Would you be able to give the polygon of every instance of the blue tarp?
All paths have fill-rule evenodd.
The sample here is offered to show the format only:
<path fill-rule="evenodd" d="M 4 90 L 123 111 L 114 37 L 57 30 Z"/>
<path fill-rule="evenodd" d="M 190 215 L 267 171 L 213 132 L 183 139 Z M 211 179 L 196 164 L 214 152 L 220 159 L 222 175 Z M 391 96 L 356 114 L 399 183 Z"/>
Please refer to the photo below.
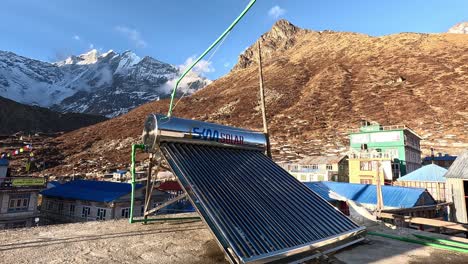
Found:
<path fill-rule="evenodd" d="M 40 193 L 44 196 L 57 197 L 67 199 L 84 200 L 91 201 L 106 202 L 110 202 L 130 193 L 131 191 L 131 184 L 123 183 L 100 181 L 76 180 L 66 183 L 62 184 L 56 187 L 45 190 Z M 136 189 L 143 187 L 143 184 L 137 184 Z"/>
<path fill-rule="evenodd" d="M 0 166 L 8 166 L 9 164 L 9 163 L 8 159 L 3 158 L 1 159 L 0 160 Z"/>
<path fill-rule="evenodd" d="M 427 181 L 434 182 L 445 182 L 446 180 L 444 176 L 448 170 L 434 164 L 429 164 L 418 169 L 404 176 L 399 178 L 397 181 L 420 181 L 429 182 Z"/>
<path fill-rule="evenodd" d="M 371 204 L 375 205 L 377 202 L 376 185 L 366 184 L 359 184 L 336 182 L 306 182 L 304 184 L 328 201 L 336 201 L 338 200 L 330 196 L 330 192 L 333 192 L 347 199 L 364 204 Z M 382 191 L 384 206 L 398 208 L 410 208 L 416 206 L 437 204 L 432 197 L 424 188 L 411 188 L 395 186 L 382 186 Z"/>

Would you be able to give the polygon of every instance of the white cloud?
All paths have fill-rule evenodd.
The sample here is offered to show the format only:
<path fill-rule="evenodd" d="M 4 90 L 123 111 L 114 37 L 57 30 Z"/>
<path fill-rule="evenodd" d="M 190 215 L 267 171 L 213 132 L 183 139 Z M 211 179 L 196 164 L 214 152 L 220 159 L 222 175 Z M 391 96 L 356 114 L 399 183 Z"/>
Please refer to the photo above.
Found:
<path fill-rule="evenodd" d="M 215 70 L 210 61 L 204 60 L 202 59 L 196 64 L 192 70 L 193 71 L 198 74 L 202 74 L 207 73 L 214 72 Z M 180 65 L 179 66 L 179 70 L 180 68 L 182 72 L 184 70 L 193 63 L 196 59 L 196 57 L 194 56 L 190 56 L 192 57 L 187 58 L 184 64 Z"/>
<path fill-rule="evenodd" d="M 228 68 L 230 66 L 230 62 L 226 62 L 222 65 L 226 68 Z"/>
<path fill-rule="evenodd" d="M 89 44 L 89 49 L 94 49 L 94 44 L 92 43 Z"/>
<path fill-rule="evenodd" d="M 79 41 L 81 39 L 80 36 L 76 35 L 75 36 L 74 34 L 73 39 Z"/>
<path fill-rule="evenodd" d="M 130 28 L 125 26 L 116 26 L 115 29 L 117 31 L 124 35 L 138 48 L 144 48 L 147 46 L 147 42 L 142 38 L 140 32 L 135 29 Z"/>
<path fill-rule="evenodd" d="M 178 91 L 183 92 L 191 93 L 196 92 L 192 84 L 200 80 L 200 75 L 202 76 L 206 73 L 214 72 L 216 70 L 212 65 L 212 63 L 206 60 L 200 60 L 192 69 L 182 80 L 179 84 Z M 178 77 L 168 81 L 160 87 L 161 91 L 167 93 L 167 94 L 171 93 L 175 86 Z M 180 74 L 189 66 L 195 61 L 197 57 L 195 55 L 190 57 L 185 60 L 184 64 L 176 66 L 180 69 Z M 205 79 L 206 86 L 212 81 Z"/>
<path fill-rule="evenodd" d="M 286 10 L 277 5 L 273 7 L 268 11 L 268 15 L 273 18 L 276 19 L 277 19 L 282 16 L 286 13 Z"/>

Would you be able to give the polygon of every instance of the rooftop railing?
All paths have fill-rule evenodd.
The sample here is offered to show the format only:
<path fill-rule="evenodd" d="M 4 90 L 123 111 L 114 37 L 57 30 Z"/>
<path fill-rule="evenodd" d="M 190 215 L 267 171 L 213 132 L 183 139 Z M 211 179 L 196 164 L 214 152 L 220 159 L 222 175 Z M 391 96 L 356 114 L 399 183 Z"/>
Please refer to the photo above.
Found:
<path fill-rule="evenodd" d="M 353 153 L 349 153 L 349 159 L 393 159 L 393 153 L 379 152 L 351 152 Z"/>
<path fill-rule="evenodd" d="M 380 126 L 380 129 L 374 131 L 387 131 L 394 130 L 411 129 L 405 125 L 389 125 L 387 126 Z M 349 129 L 348 132 L 351 133 L 355 133 L 364 132 L 360 130 L 362 129 L 360 128 L 356 128 L 354 129 Z"/>

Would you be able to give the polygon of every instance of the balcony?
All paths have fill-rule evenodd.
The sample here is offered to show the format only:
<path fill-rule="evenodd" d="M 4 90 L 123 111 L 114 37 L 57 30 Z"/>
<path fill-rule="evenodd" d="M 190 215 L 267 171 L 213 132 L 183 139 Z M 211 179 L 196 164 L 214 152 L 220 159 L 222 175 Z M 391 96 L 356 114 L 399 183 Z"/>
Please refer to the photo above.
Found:
<path fill-rule="evenodd" d="M 394 157 L 393 153 L 381 152 L 352 152 L 347 155 L 349 155 L 349 159 L 390 159 L 390 160 L 394 159 Z"/>
<path fill-rule="evenodd" d="M 46 187 L 46 182 L 44 178 L 38 177 L 3 177 L 5 178 L 0 178 L 0 190 L 15 189 L 30 189 L 32 188 L 37 189 L 41 189 Z"/>

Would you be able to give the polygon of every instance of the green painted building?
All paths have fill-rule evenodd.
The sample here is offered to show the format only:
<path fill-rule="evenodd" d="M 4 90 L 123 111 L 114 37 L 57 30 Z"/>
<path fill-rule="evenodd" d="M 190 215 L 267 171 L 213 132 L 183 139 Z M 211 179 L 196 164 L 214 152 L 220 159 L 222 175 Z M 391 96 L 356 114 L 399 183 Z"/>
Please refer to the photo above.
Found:
<path fill-rule="evenodd" d="M 400 171 L 400 177 L 415 170 L 421 167 L 421 157 L 420 142 L 421 138 L 413 131 L 409 128 L 403 125 L 383 126 L 377 123 L 370 123 L 366 121 L 363 121 L 360 128 L 349 132 L 351 150 L 358 151 L 375 151 L 385 153 L 391 156 L 393 160 L 392 169 L 395 171 Z"/>

